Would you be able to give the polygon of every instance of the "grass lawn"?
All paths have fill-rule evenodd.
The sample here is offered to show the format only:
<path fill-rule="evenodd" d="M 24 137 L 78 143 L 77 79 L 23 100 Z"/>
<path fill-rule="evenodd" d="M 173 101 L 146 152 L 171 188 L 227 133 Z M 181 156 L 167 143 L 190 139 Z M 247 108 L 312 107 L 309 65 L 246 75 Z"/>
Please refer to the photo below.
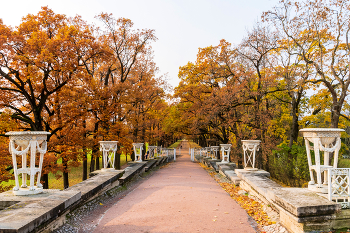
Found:
<path fill-rule="evenodd" d="M 72 186 L 82 181 L 83 174 L 83 162 L 81 162 L 79 167 L 73 167 L 70 169 L 69 176 L 69 185 Z M 49 173 L 49 189 L 63 189 L 63 181 L 62 172 L 58 172 L 57 174 L 61 177 L 57 179 L 55 175 L 51 173 Z M 6 182 L 1 182 L 0 185 L 1 186 L 5 188 L 5 190 L 10 190 L 15 184 L 15 180 L 10 180 Z M 121 156 L 121 166 L 124 166 L 122 165 L 126 164 L 126 157 L 123 153 Z M 90 156 L 88 156 L 88 174 L 90 170 Z M 100 158 L 100 168 L 102 168 L 102 158 Z M 127 161 L 130 162 L 131 160 L 130 155 L 128 155 L 128 159 Z M 27 180 L 27 184 L 29 185 L 29 180 Z"/>
<path fill-rule="evenodd" d="M 190 147 L 191 148 L 201 148 L 198 144 L 192 141 L 189 141 Z"/>
<path fill-rule="evenodd" d="M 182 140 L 178 140 L 178 141 L 169 146 L 169 148 L 177 148 L 180 144 Z"/>
<path fill-rule="evenodd" d="M 338 168 L 350 168 L 350 159 L 344 159 L 340 158 L 338 161 Z"/>

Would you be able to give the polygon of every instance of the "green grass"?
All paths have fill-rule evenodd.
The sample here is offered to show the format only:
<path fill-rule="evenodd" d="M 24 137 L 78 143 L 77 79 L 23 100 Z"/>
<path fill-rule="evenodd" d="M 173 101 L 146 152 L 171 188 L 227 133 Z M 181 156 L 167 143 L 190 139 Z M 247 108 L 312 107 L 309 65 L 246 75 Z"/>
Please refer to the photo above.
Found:
<path fill-rule="evenodd" d="M 83 173 L 83 163 L 81 160 L 80 166 L 76 167 L 72 167 L 70 168 L 69 177 L 69 185 L 72 186 L 82 181 Z M 57 174 L 59 178 L 55 178 L 58 177 L 51 173 L 49 173 L 49 189 L 63 189 L 63 179 L 62 172 L 58 171 Z M 9 190 L 15 185 L 15 181 L 14 179 L 6 182 L 1 182 L 0 185 L 4 190 Z M 122 166 L 127 163 L 126 161 L 126 157 L 123 153 L 121 156 L 121 166 Z M 88 156 L 88 174 L 90 170 L 90 156 Z M 102 158 L 100 158 L 100 168 L 102 168 Z M 128 155 L 128 162 L 131 161 L 130 155 Z M 27 185 L 29 185 L 29 181 L 27 178 Z"/>
<path fill-rule="evenodd" d="M 338 161 L 338 168 L 350 168 L 350 159 L 344 159 L 340 158 Z"/>
<path fill-rule="evenodd" d="M 192 141 L 189 141 L 190 147 L 191 148 L 201 148 L 198 144 Z"/>
<path fill-rule="evenodd" d="M 180 144 L 182 140 L 178 140 L 178 141 L 169 146 L 169 148 L 177 148 Z"/>

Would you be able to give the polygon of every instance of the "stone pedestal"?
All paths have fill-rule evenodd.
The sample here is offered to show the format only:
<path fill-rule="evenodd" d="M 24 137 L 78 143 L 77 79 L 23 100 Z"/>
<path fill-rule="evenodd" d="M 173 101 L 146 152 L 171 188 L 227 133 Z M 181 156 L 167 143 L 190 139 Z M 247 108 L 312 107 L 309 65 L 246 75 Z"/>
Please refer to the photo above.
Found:
<path fill-rule="evenodd" d="M 26 132 L 10 132 L 6 133 L 10 139 L 9 150 L 12 155 L 13 165 L 15 180 L 15 186 L 13 189 L 13 193 L 16 195 L 28 195 L 37 194 L 43 192 L 42 184 L 40 182 L 41 177 L 42 167 L 44 156 L 47 150 L 47 136 L 51 133 L 43 131 L 30 131 Z M 17 156 L 22 156 L 22 168 L 17 168 Z M 29 166 L 27 166 L 27 155 L 30 150 L 30 159 Z M 39 167 L 36 167 L 37 152 L 40 154 L 38 163 Z M 31 176 L 30 177 L 30 184 L 28 189 L 27 185 L 27 175 Z M 22 173 L 22 183 L 20 187 L 19 183 L 19 177 Z M 34 184 L 35 176 L 37 173 L 37 177 L 36 186 Z"/>
<path fill-rule="evenodd" d="M 115 169 L 115 165 L 114 167 L 115 161 L 115 157 L 117 149 L 117 145 L 118 141 L 100 141 L 100 150 L 103 154 L 103 162 L 104 168 L 100 170 L 105 171 L 106 171 L 109 163 L 111 169 Z"/>
<path fill-rule="evenodd" d="M 218 153 L 220 146 L 211 146 L 212 154 L 212 159 L 220 159 L 218 157 Z"/>
<path fill-rule="evenodd" d="M 244 152 L 244 169 L 253 171 L 258 170 L 255 166 L 256 152 L 259 150 L 260 140 L 242 140 L 242 145 Z"/>
<path fill-rule="evenodd" d="M 133 143 L 133 147 L 135 156 L 135 162 L 142 162 L 142 152 L 144 143 Z"/>
<path fill-rule="evenodd" d="M 311 179 L 308 185 L 308 188 L 313 191 L 321 193 L 328 193 L 328 173 L 327 169 L 332 168 L 337 168 L 337 165 L 339 150 L 341 146 L 341 141 L 340 139 L 341 133 L 345 130 L 336 128 L 306 128 L 300 130 L 305 140 L 310 176 Z M 329 153 L 334 153 L 334 159 L 333 166 L 329 165 Z M 315 158 L 315 164 L 312 163 L 311 150 L 314 150 Z M 321 165 L 321 159 L 320 152 L 323 151 L 324 162 Z M 314 178 L 313 171 L 317 172 L 316 173 L 316 184 Z M 322 183 L 321 177 L 323 172 L 324 178 L 324 182 Z M 313 143 L 313 146 L 310 145 L 310 142 Z"/>
<path fill-rule="evenodd" d="M 222 157 L 222 161 L 220 162 L 224 163 L 228 163 L 230 162 L 229 159 L 230 152 L 231 146 L 231 144 L 220 144 Z"/>

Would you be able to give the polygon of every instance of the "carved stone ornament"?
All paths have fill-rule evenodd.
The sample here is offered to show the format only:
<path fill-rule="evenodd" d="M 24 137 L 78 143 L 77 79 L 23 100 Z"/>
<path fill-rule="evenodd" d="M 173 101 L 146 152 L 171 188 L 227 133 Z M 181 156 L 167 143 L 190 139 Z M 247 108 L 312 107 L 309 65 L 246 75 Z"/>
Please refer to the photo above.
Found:
<path fill-rule="evenodd" d="M 133 147 L 135 156 L 135 162 L 142 162 L 142 152 L 144 143 L 133 143 Z"/>
<path fill-rule="evenodd" d="M 49 132 L 41 131 L 15 132 L 12 131 L 4 134 L 9 136 L 10 141 L 9 146 L 9 151 L 12 155 L 13 166 L 15 179 L 15 186 L 13 189 L 13 193 L 16 195 L 28 195 L 37 194 L 43 192 L 42 184 L 40 182 L 41 177 L 42 167 L 44 156 L 47 150 L 47 137 L 50 133 Z M 17 168 L 17 156 L 22 156 L 22 168 Z M 30 150 L 30 157 L 29 166 L 27 166 L 27 155 Z M 28 189 L 27 182 L 27 178 L 28 174 L 30 178 L 30 183 Z M 21 187 L 19 184 L 20 174 L 22 174 L 22 182 Z M 39 167 L 36 167 L 36 162 L 37 156 L 39 160 L 38 163 Z M 37 173 L 36 186 L 34 185 L 35 181 L 35 176 Z M 36 154 L 39 153 L 39 156 Z"/>
<path fill-rule="evenodd" d="M 224 163 L 228 163 L 230 162 L 229 159 L 230 152 L 231 146 L 233 144 L 220 144 L 222 156 L 222 161 L 220 162 Z"/>
<path fill-rule="evenodd" d="M 256 152 L 259 150 L 260 140 L 241 140 L 244 153 L 244 169 L 247 170 L 258 170 L 256 167 L 255 169 Z"/>
<path fill-rule="evenodd" d="M 313 191 L 321 193 L 328 193 L 328 177 L 327 173 L 329 168 L 337 168 L 337 164 L 339 151 L 341 146 L 341 138 L 340 140 L 341 133 L 345 130 L 336 128 L 306 128 L 300 130 L 305 140 L 310 176 L 311 179 L 308 185 L 308 188 Z M 329 153 L 334 153 L 334 159 L 333 166 L 329 165 Z M 314 150 L 315 158 L 315 164 L 312 164 L 311 150 Z M 324 161 L 321 165 L 321 157 L 319 153 L 323 151 L 324 157 Z M 317 185 L 315 182 L 313 171 L 316 171 Z M 324 178 L 324 182 L 322 183 L 321 177 L 323 172 Z M 313 146 L 309 145 L 313 142 Z"/>
<path fill-rule="evenodd" d="M 104 168 L 101 170 L 103 171 L 107 169 L 109 163 L 110 167 L 110 168 L 115 169 L 114 165 L 115 163 L 115 158 L 117 149 L 117 145 L 118 141 L 100 141 L 100 150 L 103 154 L 103 162 Z"/>

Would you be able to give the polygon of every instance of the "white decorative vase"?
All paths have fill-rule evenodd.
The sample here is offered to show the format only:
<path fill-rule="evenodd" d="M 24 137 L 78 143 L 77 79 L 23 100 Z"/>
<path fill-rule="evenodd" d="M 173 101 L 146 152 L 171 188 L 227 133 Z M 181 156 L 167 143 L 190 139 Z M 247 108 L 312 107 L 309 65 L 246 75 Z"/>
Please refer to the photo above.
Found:
<path fill-rule="evenodd" d="M 142 152 L 144 143 L 133 143 L 133 147 L 135 156 L 135 162 L 142 162 Z"/>
<path fill-rule="evenodd" d="M 210 157 L 211 153 L 211 148 L 209 147 L 205 147 L 206 158 L 210 158 L 211 156 Z"/>
<path fill-rule="evenodd" d="M 211 146 L 211 148 L 213 153 L 212 154 L 212 159 L 218 159 L 218 153 L 220 146 Z"/>
<path fill-rule="evenodd" d="M 341 138 L 340 140 L 341 133 L 345 130 L 336 128 L 306 128 L 300 130 L 305 140 L 306 149 L 310 175 L 311 180 L 308 185 L 308 188 L 313 191 L 321 193 L 328 193 L 328 173 L 327 169 L 332 168 L 337 168 L 337 164 L 339 151 L 341 146 Z M 331 153 L 334 152 L 334 159 L 333 166 L 329 166 L 329 153 Z M 311 150 L 314 150 L 315 158 L 315 164 L 312 165 Z M 321 162 L 320 151 L 324 151 L 324 161 L 322 165 Z M 315 180 L 313 174 L 313 169 L 316 173 L 317 183 L 316 185 Z M 323 172 L 324 174 L 324 180 L 323 185 L 321 178 Z M 310 147 L 310 142 L 314 144 Z"/>
<path fill-rule="evenodd" d="M 233 144 L 220 144 L 222 156 L 222 161 L 220 162 L 224 163 L 228 163 L 230 162 L 229 159 L 230 152 L 231 146 Z"/>
<path fill-rule="evenodd" d="M 13 193 L 16 195 L 28 195 L 37 194 L 43 192 L 42 184 L 40 182 L 41 177 L 42 167 L 44 156 L 47 150 L 47 136 L 51 133 L 44 131 L 37 131 L 15 132 L 12 131 L 5 134 L 9 136 L 10 142 L 9 147 L 9 151 L 12 155 L 13 166 L 15 179 L 15 186 L 13 189 Z M 22 168 L 17 168 L 17 156 L 22 156 Z M 30 160 L 29 167 L 27 167 L 27 155 L 30 149 Z M 37 152 L 40 154 L 38 163 L 39 167 L 36 167 L 36 156 Z M 30 177 L 30 184 L 28 189 L 27 185 L 27 175 L 31 176 Z M 22 183 L 20 188 L 19 184 L 19 175 L 22 174 Z M 37 177 L 36 186 L 34 184 L 35 176 L 37 173 Z"/>
<path fill-rule="evenodd" d="M 244 169 L 253 171 L 258 170 L 255 166 L 256 152 L 259 150 L 260 140 L 241 140 L 243 149 L 244 151 Z"/>
<path fill-rule="evenodd" d="M 154 156 L 157 149 L 157 146 L 148 146 L 149 155 L 149 159 L 154 159 Z"/>
<path fill-rule="evenodd" d="M 103 154 L 104 168 L 101 170 L 104 171 L 107 169 L 109 163 L 111 168 L 115 169 L 115 165 L 114 167 L 115 162 L 115 158 L 117 149 L 117 145 L 118 141 L 100 141 L 100 150 Z"/>

